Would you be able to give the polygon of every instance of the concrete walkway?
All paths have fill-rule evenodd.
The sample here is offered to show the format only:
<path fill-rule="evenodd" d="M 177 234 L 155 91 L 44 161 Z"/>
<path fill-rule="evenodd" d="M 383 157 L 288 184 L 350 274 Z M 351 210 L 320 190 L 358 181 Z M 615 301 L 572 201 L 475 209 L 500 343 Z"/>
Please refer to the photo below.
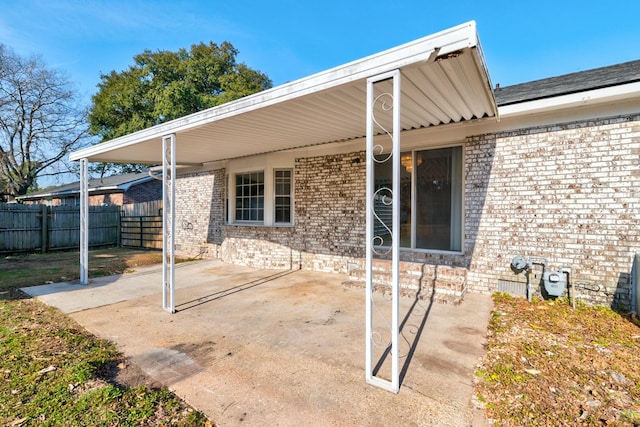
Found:
<path fill-rule="evenodd" d="M 401 301 L 401 319 L 405 319 L 401 342 L 401 365 L 405 373 L 400 392 L 396 395 L 368 385 L 364 382 L 365 342 L 365 296 L 363 290 L 342 287 L 345 276 L 303 271 L 268 271 L 230 265 L 217 261 L 200 261 L 181 265 L 176 269 L 176 304 L 178 312 L 172 315 L 162 311 L 161 291 L 162 273 L 159 267 L 139 269 L 137 273 L 96 279 L 87 287 L 69 283 L 47 285 L 22 289 L 28 293 L 68 314 L 91 332 L 116 343 L 121 351 L 148 375 L 168 387 L 219 425 L 336 426 L 366 425 L 465 426 L 484 426 L 482 411 L 474 410 L 471 403 L 473 372 L 484 353 L 483 344 L 492 303 L 490 296 L 468 295 L 459 307 L 405 299 Z"/>

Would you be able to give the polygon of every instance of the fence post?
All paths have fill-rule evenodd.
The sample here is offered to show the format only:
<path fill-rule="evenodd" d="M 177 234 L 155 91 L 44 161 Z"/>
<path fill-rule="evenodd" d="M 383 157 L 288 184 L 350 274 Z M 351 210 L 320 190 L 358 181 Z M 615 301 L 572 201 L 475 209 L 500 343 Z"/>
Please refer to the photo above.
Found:
<path fill-rule="evenodd" d="M 139 218 L 139 222 L 140 238 L 139 236 L 140 246 L 141 248 L 144 247 L 143 240 L 143 218 L 141 215 Z"/>
<path fill-rule="evenodd" d="M 48 249 L 48 213 L 49 209 L 47 205 L 41 205 L 41 231 L 42 253 L 46 253 Z"/>
<path fill-rule="evenodd" d="M 121 247 L 122 246 L 121 237 L 121 232 L 122 222 L 121 224 L 122 212 L 119 206 L 118 208 L 117 223 L 117 232 L 116 243 L 117 247 Z"/>

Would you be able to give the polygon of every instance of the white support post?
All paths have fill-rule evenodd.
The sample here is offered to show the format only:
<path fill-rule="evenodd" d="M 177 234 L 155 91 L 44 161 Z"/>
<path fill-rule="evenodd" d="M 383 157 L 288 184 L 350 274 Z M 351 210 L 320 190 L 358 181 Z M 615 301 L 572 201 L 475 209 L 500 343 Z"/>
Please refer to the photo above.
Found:
<path fill-rule="evenodd" d="M 162 138 L 163 148 L 163 174 L 162 178 L 163 182 L 163 309 L 171 313 L 175 313 L 175 169 L 175 157 L 176 141 L 175 134 L 167 135 Z"/>
<path fill-rule="evenodd" d="M 365 330 L 366 340 L 366 355 L 365 366 L 366 382 L 371 383 L 373 379 L 372 353 L 373 348 L 372 295 L 373 290 L 372 279 L 373 247 L 373 230 L 374 216 L 373 218 L 374 196 L 374 135 L 373 104 L 374 100 L 373 81 L 367 80 L 366 113 L 366 199 L 365 210 L 366 214 L 365 277 L 366 303 L 366 326 Z"/>
<path fill-rule="evenodd" d="M 83 157 L 80 161 L 80 281 L 82 285 L 88 285 L 88 262 L 89 240 L 89 214 L 88 191 L 88 159 Z"/>
<path fill-rule="evenodd" d="M 366 344 L 366 379 L 367 383 L 395 393 L 399 391 L 399 271 L 400 209 L 400 150 L 401 76 L 399 70 L 396 70 L 367 79 L 366 184 Z M 373 263 L 374 257 L 387 258 L 390 252 L 392 261 L 391 306 L 384 309 L 377 307 L 374 297 L 374 274 Z M 375 189 L 375 164 L 392 161 L 392 186 Z M 390 228 L 376 212 L 376 206 L 383 205 L 392 207 L 392 218 Z M 374 143 L 375 133 L 381 133 L 390 139 L 392 146 L 390 153 L 379 144 Z M 378 373 L 389 355 L 391 365 L 390 378 L 383 378 Z M 392 112 L 391 129 L 385 128 L 389 121 L 380 116 Z M 393 90 L 376 92 L 377 87 L 387 87 L 390 81 Z M 391 236 L 390 248 L 385 241 L 386 234 Z M 388 342 L 383 341 L 387 334 L 391 337 Z M 375 228 L 384 230 L 378 234 Z M 374 322 L 374 316 L 379 319 L 378 323 Z M 381 155 L 382 159 L 378 159 L 375 155 Z M 390 317 L 386 317 L 390 307 Z M 376 348 L 381 351 L 374 352 Z"/>

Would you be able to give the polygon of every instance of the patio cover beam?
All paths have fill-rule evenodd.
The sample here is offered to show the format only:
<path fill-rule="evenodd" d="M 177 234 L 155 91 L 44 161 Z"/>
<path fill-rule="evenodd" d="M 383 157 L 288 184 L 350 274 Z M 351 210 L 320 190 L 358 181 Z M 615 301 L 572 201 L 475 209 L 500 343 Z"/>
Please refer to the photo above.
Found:
<path fill-rule="evenodd" d="M 497 109 L 474 21 L 470 21 L 388 50 L 218 106 L 195 113 L 71 153 L 70 159 L 127 163 L 162 164 L 162 156 L 158 148 L 164 135 L 175 134 L 181 145 L 175 161 L 181 165 L 197 165 L 247 156 L 330 143 L 364 139 L 366 134 L 366 79 L 395 70 L 400 70 L 403 81 L 402 89 L 405 102 L 400 130 L 410 130 L 497 116 Z"/>

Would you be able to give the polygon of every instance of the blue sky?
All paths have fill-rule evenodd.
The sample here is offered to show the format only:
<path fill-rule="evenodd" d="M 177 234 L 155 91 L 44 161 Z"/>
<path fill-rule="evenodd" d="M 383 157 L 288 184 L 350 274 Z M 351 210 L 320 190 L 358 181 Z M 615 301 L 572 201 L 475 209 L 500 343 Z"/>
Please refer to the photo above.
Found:
<path fill-rule="evenodd" d="M 265 73 L 278 85 L 375 53 L 470 20 L 475 19 L 492 81 L 502 86 L 636 59 L 640 59 L 640 1 L 624 0 L 612 2 L 545 0 L 526 2 L 517 0 L 499 1 L 357 1 L 341 0 L 260 2 L 256 1 L 120 0 L 0 0 L 0 42 L 22 55 L 41 54 L 49 66 L 65 72 L 88 102 L 95 90 L 101 73 L 123 70 L 133 63 L 132 56 L 145 50 L 176 50 L 201 41 L 230 42 L 240 51 L 238 60 Z"/>

